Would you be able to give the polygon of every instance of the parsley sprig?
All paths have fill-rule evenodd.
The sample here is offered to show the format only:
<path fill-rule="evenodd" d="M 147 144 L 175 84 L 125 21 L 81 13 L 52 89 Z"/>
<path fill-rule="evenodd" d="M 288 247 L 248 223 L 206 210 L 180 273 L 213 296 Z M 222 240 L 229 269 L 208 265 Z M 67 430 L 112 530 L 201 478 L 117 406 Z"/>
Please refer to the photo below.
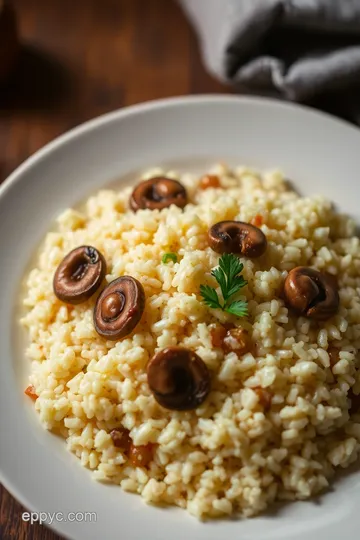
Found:
<path fill-rule="evenodd" d="M 211 271 L 211 275 L 216 279 L 220 287 L 223 298 L 223 303 L 220 302 L 218 294 L 214 288 L 206 285 L 200 285 L 200 293 L 205 304 L 214 309 L 218 308 L 239 317 L 243 317 L 248 315 L 248 310 L 247 301 L 239 300 L 231 301 L 232 297 L 242 289 L 247 283 L 243 276 L 238 275 L 243 271 L 243 265 L 235 254 L 223 254 L 219 261 L 219 266 L 215 268 Z"/>
<path fill-rule="evenodd" d="M 173 261 L 175 264 L 177 261 L 177 256 L 175 253 L 169 252 L 168 253 L 164 253 L 162 257 L 162 262 L 163 264 L 167 264 L 169 261 Z"/>

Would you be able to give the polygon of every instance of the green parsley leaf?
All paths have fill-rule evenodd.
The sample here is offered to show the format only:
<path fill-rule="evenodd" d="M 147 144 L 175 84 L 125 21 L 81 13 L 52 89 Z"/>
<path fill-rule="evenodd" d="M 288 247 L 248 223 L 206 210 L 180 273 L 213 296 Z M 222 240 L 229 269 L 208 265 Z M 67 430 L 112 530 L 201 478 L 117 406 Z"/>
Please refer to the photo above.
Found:
<path fill-rule="evenodd" d="M 167 264 L 170 260 L 174 262 L 175 264 L 177 261 L 177 256 L 175 253 L 169 252 L 170 253 L 165 253 L 162 257 L 162 263 Z"/>
<path fill-rule="evenodd" d="M 200 288 L 200 293 L 205 304 L 213 308 L 220 308 L 229 313 L 236 315 L 240 317 L 248 315 L 247 301 L 240 300 L 231 302 L 231 298 L 243 288 L 247 283 L 243 276 L 238 275 L 243 269 L 243 265 L 237 256 L 231 253 L 225 254 L 219 259 L 219 266 L 215 268 L 211 271 L 211 275 L 215 278 L 220 287 L 224 302 L 221 304 L 215 289 L 211 287 L 202 285 Z"/>
<path fill-rule="evenodd" d="M 238 276 L 233 279 L 232 286 L 227 290 L 226 301 L 227 301 L 235 294 L 239 291 L 246 285 L 247 285 L 247 281 L 242 277 L 244 276 Z"/>
<path fill-rule="evenodd" d="M 231 254 L 224 254 L 219 261 L 219 266 L 212 270 L 211 274 L 215 277 L 220 286 L 223 297 L 226 302 L 243 287 L 247 284 L 243 277 L 238 275 L 243 269 L 243 265 L 235 255 Z"/>
<path fill-rule="evenodd" d="M 227 297 L 227 280 L 226 275 L 223 270 L 219 267 L 217 267 L 211 271 L 211 274 L 216 280 L 220 286 L 222 295 L 223 295 L 224 299 Z"/>
<path fill-rule="evenodd" d="M 225 307 L 225 311 L 231 314 L 235 315 L 239 317 L 244 317 L 248 315 L 248 309 L 247 302 L 242 300 L 238 300 L 233 302 L 229 305 Z"/>
<path fill-rule="evenodd" d="M 240 261 L 238 257 L 233 254 L 229 253 L 225 253 L 219 260 L 219 266 L 227 277 L 228 281 L 232 281 L 243 269 L 243 265 Z"/>
<path fill-rule="evenodd" d="M 204 285 L 200 285 L 200 293 L 203 298 L 204 303 L 214 309 L 220 308 L 221 309 L 222 307 L 219 301 L 219 299 L 217 293 L 215 289 L 209 286 Z"/>

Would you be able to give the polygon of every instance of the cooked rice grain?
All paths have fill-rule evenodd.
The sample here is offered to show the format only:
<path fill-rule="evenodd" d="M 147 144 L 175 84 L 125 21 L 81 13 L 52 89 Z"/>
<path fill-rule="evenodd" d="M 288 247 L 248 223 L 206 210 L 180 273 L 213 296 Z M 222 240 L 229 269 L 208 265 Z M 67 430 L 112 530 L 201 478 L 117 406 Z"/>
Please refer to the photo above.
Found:
<path fill-rule="evenodd" d="M 220 175 L 221 188 L 198 190 L 199 177 L 153 169 L 144 178 L 166 173 L 186 185 L 191 202 L 183 211 L 175 207 L 161 211 L 127 211 L 131 187 L 118 191 L 103 190 L 89 198 L 82 210 L 67 209 L 58 219 L 56 231 L 47 234 L 35 267 L 28 276 L 23 323 L 28 328 L 30 343 L 27 353 L 32 362 L 29 380 L 38 395 L 35 406 L 44 427 L 62 434 L 68 447 L 98 480 L 117 483 L 125 490 L 141 494 L 146 502 L 178 505 L 198 517 L 219 517 L 237 512 L 250 517 L 262 511 L 275 499 L 305 499 L 327 487 L 336 468 L 351 465 L 360 452 L 360 414 L 349 417 L 349 391 L 360 392 L 359 350 L 360 346 L 360 251 L 352 220 L 335 212 L 330 202 L 321 197 L 302 198 L 288 189 L 279 171 L 262 174 L 242 167 L 232 170 L 221 164 L 208 172 Z M 70 250 L 82 244 L 92 244 L 104 254 L 108 265 L 107 282 L 128 273 L 142 282 L 147 298 L 145 313 L 133 334 L 115 344 L 97 336 L 92 321 L 94 298 L 79 306 L 64 305 L 53 295 L 52 282 L 57 265 Z M 268 242 L 267 254 L 258 260 L 243 260 L 249 313 L 247 321 L 206 307 L 199 297 L 200 284 L 213 282 L 209 272 L 218 262 L 218 255 L 207 246 L 208 226 L 222 220 L 250 221 L 260 215 Z M 212 374 L 211 396 L 194 412 L 165 411 L 156 403 L 147 385 L 146 366 L 155 351 L 175 344 L 191 348 L 205 361 Z M 336 275 L 339 281 L 341 305 L 337 316 L 321 324 L 290 315 L 279 294 L 288 271 L 296 265 L 309 265 Z M 257 349 L 239 358 L 233 351 L 227 354 L 212 346 L 210 331 L 214 323 L 234 322 L 249 329 Z M 148 468 L 134 467 L 120 448 L 115 447 L 109 434 L 112 428 L 127 428 L 135 445 L 154 444 L 154 457 Z M 178 262 L 162 264 L 161 257 L 168 251 L 178 254 Z M 270 405 L 264 408 L 259 388 L 265 392 Z M 339 355 L 328 354 L 332 347 L 338 348 Z"/>

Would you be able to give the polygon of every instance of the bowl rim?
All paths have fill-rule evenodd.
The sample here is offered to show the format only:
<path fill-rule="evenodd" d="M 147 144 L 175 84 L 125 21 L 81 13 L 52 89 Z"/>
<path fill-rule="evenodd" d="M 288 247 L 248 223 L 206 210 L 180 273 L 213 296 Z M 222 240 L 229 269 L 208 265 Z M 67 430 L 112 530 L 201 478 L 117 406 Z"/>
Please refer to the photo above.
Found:
<path fill-rule="evenodd" d="M 154 110 L 158 110 L 170 107 L 180 107 L 186 105 L 206 105 L 220 103 L 242 102 L 250 105 L 270 107 L 288 110 L 295 110 L 309 114 L 318 119 L 327 120 L 337 123 L 339 127 L 346 127 L 359 135 L 358 127 L 346 120 L 303 104 L 266 97 L 243 95 L 221 94 L 215 93 L 211 94 L 185 95 L 150 100 L 110 111 L 81 123 L 53 139 L 23 161 L 0 185 L 0 197 L 4 196 L 8 189 L 19 180 L 24 172 L 59 147 L 72 141 L 86 133 L 95 130 L 100 127 L 126 117 L 145 113 Z"/>
<path fill-rule="evenodd" d="M 243 103 L 258 107 L 270 108 L 287 111 L 295 110 L 299 113 L 304 113 L 315 120 L 327 120 L 341 128 L 350 131 L 359 136 L 360 132 L 358 127 L 343 119 L 305 105 L 280 100 L 272 98 L 243 95 L 220 94 L 214 94 L 185 95 L 151 100 L 111 111 L 84 122 L 58 136 L 38 150 L 19 165 L 2 183 L 0 187 L 0 200 L 18 183 L 29 169 L 64 145 L 72 142 L 83 135 L 104 126 L 128 117 L 162 109 L 187 106 L 198 106 L 216 104 Z M 1 469 L 1 458 L 0 461 L 0 481 L 5 489 L 29 512 L 40 512 L 13 482 L 5 470 Z M 50 529 L 65 538 L 71 539 L 67 532 L 64 532 L 60 522 L 52 522 Z"/>

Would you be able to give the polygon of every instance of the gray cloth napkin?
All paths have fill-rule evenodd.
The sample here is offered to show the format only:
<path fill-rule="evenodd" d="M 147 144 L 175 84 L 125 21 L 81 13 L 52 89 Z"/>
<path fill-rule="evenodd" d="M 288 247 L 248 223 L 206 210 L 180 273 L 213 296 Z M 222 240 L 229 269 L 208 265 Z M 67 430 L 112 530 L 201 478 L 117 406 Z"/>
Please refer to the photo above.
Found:
<path fill-rule="evenodd" d="M 335 107 L 335 112 L 360 123 L 360 0 L 178 0 L 198 32 L 204 62 L 210 72 L 221 80 L 235 85 L 252 93 L 269 94 L 296 101 L 312 103 L 326 109 Z"/>

